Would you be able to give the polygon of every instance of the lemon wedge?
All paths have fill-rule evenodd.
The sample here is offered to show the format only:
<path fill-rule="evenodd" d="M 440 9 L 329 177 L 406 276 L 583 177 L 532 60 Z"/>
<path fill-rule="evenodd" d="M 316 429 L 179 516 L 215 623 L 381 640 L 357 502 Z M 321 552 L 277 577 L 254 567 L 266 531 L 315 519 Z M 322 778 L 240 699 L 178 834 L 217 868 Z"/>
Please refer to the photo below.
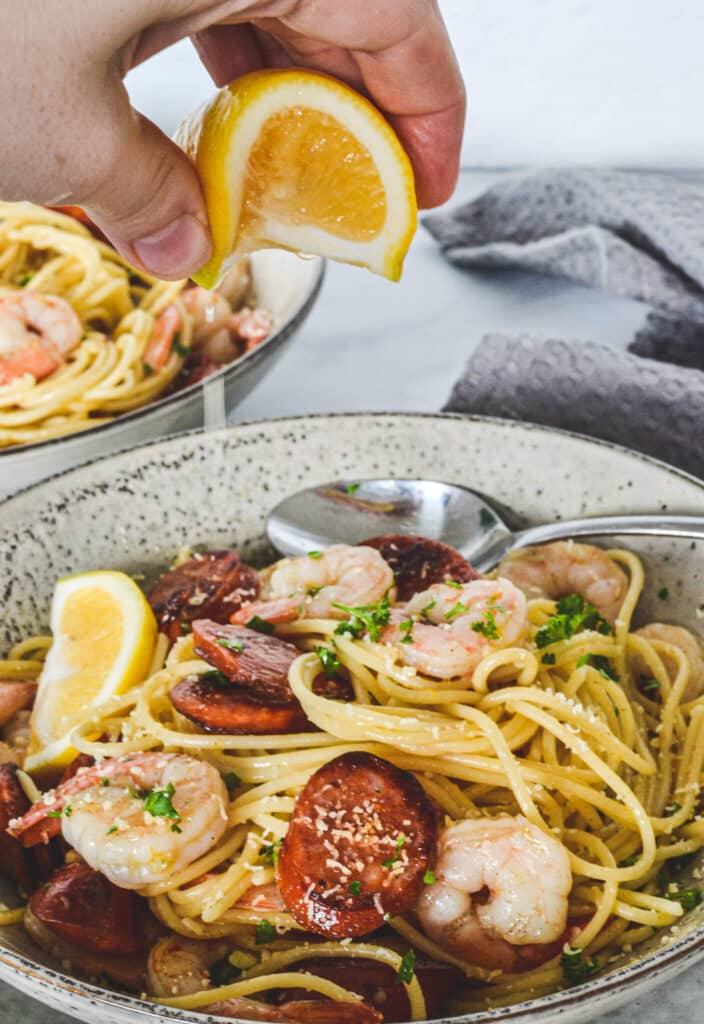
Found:
<path fill-rule="evenodd" d="M 263 248 L 281 248 L 363 266 L 394 281 L 400 277 L 405 256 L 416 229 L 417 213 L 412 166 L 391 126 L 371 103 L 346 85 L 323 74 L 295 69 L 255 71 L 231 83 L 182 123 L 174 138 L 196 165 L 204 191 L 214 246 L 212 258 L 193 277 L 203 287 L 212 288 L 239 255 Z"/>
<path fill-rule="evenodd" d="M 130 688 L 146 678 L 154 651 L 157 629 L 153 612 L 137 584 L 126 574 L 115 571 L 96 571 L 62 578 L 56 583 L 51 610 L 51 627 L 53 641 L 41 674 L 30 722 L 30 744 L 24 768 L 30 772 L 62 767 L 69 763 L 77 752 L 69 744 L 69 735 L 78 718 L 86 709 Z"/>

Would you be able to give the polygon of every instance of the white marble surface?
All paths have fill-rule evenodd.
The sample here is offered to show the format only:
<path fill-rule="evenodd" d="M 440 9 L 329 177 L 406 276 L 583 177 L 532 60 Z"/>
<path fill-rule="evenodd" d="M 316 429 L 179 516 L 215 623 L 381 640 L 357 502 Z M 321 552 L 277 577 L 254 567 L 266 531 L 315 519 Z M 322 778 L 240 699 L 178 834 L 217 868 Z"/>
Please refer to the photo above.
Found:
<path fill-rule="evenodd" d="M 469 102 L 463 164 L 488 167 L 571 162 L 672 168 L 699 166 L 704 158 L 700 108 L 704 85 L 704 62 L 701 58 L 701 40 L 704 33 L 704 5 L 694 0 L 583 0 L 439 0 L 468 88 Z M 181 119 L 212 92 L 213 86 L 189 43 L 184 41 L 136 69 L 127 79 L 133 103 L 170 134 Z"/>
<path fill-rule="evenodd" d="M 318 307 L 280 364 L 235 413 L 238 420 L 316 411 L 401 409 L 434 410 L 442 405 L 470 350 L 486 331 L 532 329 L 625 344 L 645 315 L 643 305 L 562 282 L 520 274 L 463 273 L 447 265 L 426 233 L 421 229 L 412 249 L 402 282 L 394 286 L 356 269 L 332 265 Z M 667 1024 L 684 1019 L 697 1020 L 704 993 L 704 973 L 699 966 L 663 988 L 607 1016 L 610 1024 Z M 0 1024 L 14 1024 L 21 1019 L 30 1024 L 68 1024 L 68 1018 L 33 1002 L 0 983 Z M 484 174 L 464 174 L 456 200 L 472 195 L 490 179 Z"/>

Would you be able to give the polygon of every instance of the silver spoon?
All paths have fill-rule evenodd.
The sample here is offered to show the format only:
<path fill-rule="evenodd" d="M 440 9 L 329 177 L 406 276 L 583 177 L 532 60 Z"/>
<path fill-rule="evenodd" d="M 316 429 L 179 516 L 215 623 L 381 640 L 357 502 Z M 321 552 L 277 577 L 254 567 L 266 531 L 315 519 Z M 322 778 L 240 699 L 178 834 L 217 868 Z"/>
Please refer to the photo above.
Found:
<path fill-rule="evenodd" d="M 267 534 L 274 547 L 284 555 L 297 556 L 337 543 L 354 544 L 377 535 L 390 534 L 415 534 L 447 543 L 459 551 L 478 571 L 488 571 L 509 552 L 526 546 L 560 539 L 602 535 L 647 535 L 704 539 L 704 516 L 678 516 L 650 515 L 610 516 L 566 520 L 513 532 L 490 503 L 480 494 L 463 486 L 435 481 L 408 479 L 379 479 L 363 481 L 338 481 L 302 490 L 283 500 L 270 513 L 267 520 Z"/>

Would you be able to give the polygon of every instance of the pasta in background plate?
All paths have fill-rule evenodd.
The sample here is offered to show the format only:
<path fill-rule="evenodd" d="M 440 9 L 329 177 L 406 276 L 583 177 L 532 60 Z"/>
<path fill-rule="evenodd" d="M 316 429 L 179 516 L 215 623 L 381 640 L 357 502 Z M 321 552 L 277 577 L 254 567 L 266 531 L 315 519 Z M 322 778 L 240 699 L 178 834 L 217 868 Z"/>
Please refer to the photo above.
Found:
<path fill-rule="evenodd" d="M 75 216 L 26 203 L 0 203 L 0 448 L 42 441 L 88 429 L 155 400 L 170 390 L 190 385 L 254 347 L 270 333 L 273 323 L 266 312 L 244 306 L 252 290 L 248 262 L 239 263 L 227 276 L 217 292 L 209 292 L 185 282 L 162 282 L 134 269 L 93 232 Z"/>

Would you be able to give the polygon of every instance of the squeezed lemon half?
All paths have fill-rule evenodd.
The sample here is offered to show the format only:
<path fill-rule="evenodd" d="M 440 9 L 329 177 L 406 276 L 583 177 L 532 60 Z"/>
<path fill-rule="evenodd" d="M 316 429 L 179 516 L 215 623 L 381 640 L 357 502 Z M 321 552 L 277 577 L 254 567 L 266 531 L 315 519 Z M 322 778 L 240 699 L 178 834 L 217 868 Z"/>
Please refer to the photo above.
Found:
<path fill-rule="evenodd" d="M 418 224 L 412 165 L 390 125 L 372 104 L 349 87 L 325 75 L 297 69 L 255 71 L 229 84 L 179 126 L 175 139 L 194 162 L 203 186 L 214 245 L 213 256 L 193 277 L 202 287 L 213 288 L 236 257 L 258 249 L 276 247 L 359 265 L 396 281 L 401 275 L 403 261 Z"/>

